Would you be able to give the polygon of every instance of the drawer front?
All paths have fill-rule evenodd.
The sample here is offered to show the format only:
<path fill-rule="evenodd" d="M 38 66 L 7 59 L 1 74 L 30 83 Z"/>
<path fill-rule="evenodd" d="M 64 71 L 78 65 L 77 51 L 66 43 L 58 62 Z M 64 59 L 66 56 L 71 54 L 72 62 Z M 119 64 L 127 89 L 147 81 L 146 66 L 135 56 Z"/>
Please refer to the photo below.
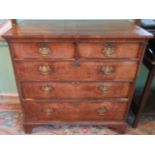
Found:
<path fill-rule="evenodd" d="M 81 103 L 34 103 L 26 103 L 24 104 L 25 116 L 27 121 L 74 121 L 92 121 L 99 120 L 97 121 L 106 120 L 123 120 L 127 106 L 127 104 L 125 103 L 119 103 L 103 102 L 99 103 L 95 102 L 94 103 L 88 102 L 83 102 Z"/>
<path fill-rule="evenodd" d="M 65 83 L 39 82 L 30 82 L 32 83 L 27 82 L 23 82 L 21 85 L 23 96 L 26 99 L 31 99 L 29 98 L 36 99 L 61 99 L 66 98 L 64 99 L 75 98 L 73 99 L 80 98 L 88 98 L 90 99 L 111 97 L 110 98 L 118 97 L 127 98 L 130 90 L 131 84 L 129 83 L 101 83 L 99 82 L 83 83 L 76 82 L 72 83 Z"/>
<path fill-rule="evenodd" d="M 12 44 L 14 51 L 13 49 L 14 53 L 13 53 L 15 58 L 72 58 L 74 57 L 74 53 L 75 49 L 74 44 L 70 43 L 14 43 Z"/>
<path fill-rule="evenodd" d="M 87 43 L 81 43 L 79 44 L 78 45 L 78 49 L 81 56 L 81 57 L 88 58 L 139 58 L 139 52 L 138 54 L 139 48 L 139 44 L 129 43 L 112 44 L 100 43 L 91 43 L 93 44 Z"/>
<path fill-rule="evenodd" d="M 76 80 L 84 80 L 88 81 L 97 80 L 133 80 L 135 77 L 135 72 L 136 74 L 138 64 L 134 62 L 117 62 L 111 61 L 99 62 L 67 62 L 63 61 L 59 62 L 22 62 L 16 61 L 15 63 L 15 67 L 17 75 L 17 79 L 20 80 L 30 80 L 34 81 L 39 80 L 45 80 L 43 81 L 50 80 L 57 80 L 57 81 L 61 80 L 65 81 Z"/>

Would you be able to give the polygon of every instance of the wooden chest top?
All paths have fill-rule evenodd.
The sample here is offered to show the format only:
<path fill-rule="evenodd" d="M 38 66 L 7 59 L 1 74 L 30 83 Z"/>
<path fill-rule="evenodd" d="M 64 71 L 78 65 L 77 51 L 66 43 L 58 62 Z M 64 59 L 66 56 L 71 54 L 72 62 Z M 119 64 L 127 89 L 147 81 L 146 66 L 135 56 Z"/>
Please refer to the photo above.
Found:
<path fill-rule="evenodd" d="M 134 24 L 127 20 L 51 20 L 53 21 L 47 20 L 25 20 L 15 26 L 3 36 L 7 39 L 16 38 L 35 38 L 37 39 L 42 38 L 47 39 L 45 38 L 50 38 L 57 39 L 55 38 L 63 39 L 61 38 L 80 39 L 84 38 L 105 39 L 119 39 L 124 38 L 133 39 L 137 39 L 139 38 L 144 39 L 152 37 L 152 35 Z"/>

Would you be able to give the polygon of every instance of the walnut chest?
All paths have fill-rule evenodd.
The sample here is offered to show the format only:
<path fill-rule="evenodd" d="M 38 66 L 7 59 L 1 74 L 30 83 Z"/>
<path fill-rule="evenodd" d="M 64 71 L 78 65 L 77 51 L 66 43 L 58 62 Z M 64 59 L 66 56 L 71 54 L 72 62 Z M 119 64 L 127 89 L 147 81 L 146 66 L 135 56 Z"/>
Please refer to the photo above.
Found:
<path fill-rule="evenodd" d="M 26 132 L 30 133 L 33 127 L 40 125 L 53 124 L 80 124 L 85 125 L 90 124 L 106 126 L 116 130 L 121 133 L 125 132 L 126 126 L 126 120 L 130 106 L 134 90 L 136 77 L 143 57 L 146 44 L 148 39 L 152 37 L 151 34 L 136 26 L 128 21 L 122 20 L 62 20 L 40 21 L 25 20 L 11 29 L 3 36 L 7 41 L 9 45 L 11 55 L 20 98 L 24 114 L 24 127 Z"/>

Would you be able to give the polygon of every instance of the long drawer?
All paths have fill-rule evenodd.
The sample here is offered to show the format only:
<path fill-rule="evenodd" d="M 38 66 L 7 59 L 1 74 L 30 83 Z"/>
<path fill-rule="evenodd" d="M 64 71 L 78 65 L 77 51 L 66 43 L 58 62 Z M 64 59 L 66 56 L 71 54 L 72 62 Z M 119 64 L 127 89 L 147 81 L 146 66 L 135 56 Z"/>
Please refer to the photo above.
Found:
<path fill-rule="evenodd" d="M 136 62 L 128 61 L 95 61 L 97 62 L 91 61 L 54 61 L 39 62 L 25 61 L 16 61 L 14 62 L 15 66 L 16 74 L 18 80 L 29 80 L 34 81 L 38 80 L 42 81 L 42 80 L 46 81 L 51 80 L 57 80 L 57 81 L 61 80 L 65 81 L 84 80 L 88 81 L 97 80 L 126 80 L 133 80 L 135 77 L 135 72 L 136 74 L 138 64 Z"/>
<path fill-rule="evenodd" d="M 26 99 L 65 99 L 87 98 L 91 99 L 100 98 L 114 98 L 119 97 L 124 98 L 128 98 L 129 93 L 131 88 L 131 84 L 130 83 L 112 82 L 91 82 L 87 83 L 77 82 L 68 83 L 56 82 L 22 82 L 21 84 L 21 88 L 23 96 Z"/>
<path fill-rule="evenodd" d="M 38 122 L 39 121 L 94 121 L 113 120 L 122 120 L 124 119 L 125 111 L 126 113 L 127 104 L 125 103 L 99 102 L 101 103 L 95 102 L 90 102 L 72 103 L 47 103 L 43 102 L 45 103 L 27 103 L 23 104 L 25 113 L 26 114 L 25 117 L 26 121 Z"/>

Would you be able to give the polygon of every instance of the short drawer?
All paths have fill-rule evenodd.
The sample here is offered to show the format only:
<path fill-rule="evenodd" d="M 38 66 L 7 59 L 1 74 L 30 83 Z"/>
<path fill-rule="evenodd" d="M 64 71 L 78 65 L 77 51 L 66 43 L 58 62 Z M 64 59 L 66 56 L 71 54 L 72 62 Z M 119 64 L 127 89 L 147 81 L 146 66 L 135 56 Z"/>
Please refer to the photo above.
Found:
<path fill-rule="evenodd" d="M 12 44 L 13 50 L 13 54 L 14 58 L 73 58 L 74 56 L 75 49 L 74 44 L 70 43 L 46 43 L 42 42 L 44 43 L 14 43 Z"/>
<path fill-rule="evenodd" d="M 125 111 L 126 113 L 127 104 L 125 103 L 99 102 L 101 103 L 95 102 L 86 102 L 76 103 L 72 102 L 74 103 L 27 103 L 23 104 L 25 113 L 25 117 L 26 121 L 52 121 L 92 121 L 115 120 L 122 120 L 124 119 Z"/>
<path fill-rule="evenodd" d="M 135 77 L 137 69 L 138 64 L 136 62 L 124 61 L 106 61 L 102 61 L 90 62 L 92 61 L 83 62 L 69 61 L 71 62 L 63 61 L 53 62 L 49 61 L 43 62 L 32 62 L 28 61 L 26 62 L 20 61 L 16 61 L 15 63 L 16 75 L 18 80 L 30 80 L 34 81 L 39 80 L 45 80 L 43 81 L 54 80 L 58 81 L 61 80 L 63 81 L 80 80 L 90 81 L 95 80 L 112 80 L 116 81 L 127 80 L 133 80 Z"/>
<path fill-rule="evenodd" d="M 81 57 L 86 58 L 139 58 L 139 44 L 133 43 L 110 43 L 106 42 L 104 43 L 79 43 L 78 46 L 78 50 L 81 56 Z"/>
<path fill-rule="evenodd" d="M 78 82 L 66 83 L 50 82 L 22 82 L 21 87 L 22 92 L 25 99 L 69 99 L 84 98 L 93 99 L 98 98 L 96 99 L 103 98 L 114 98 L 119 97 L 124 98 L 128 98 L 129 93 L 130 91 L 131 85 L 130 83 L 112 82 L 104 82 L 106 83 L 100 82 L 94 82 L 84 83 Z"/>

